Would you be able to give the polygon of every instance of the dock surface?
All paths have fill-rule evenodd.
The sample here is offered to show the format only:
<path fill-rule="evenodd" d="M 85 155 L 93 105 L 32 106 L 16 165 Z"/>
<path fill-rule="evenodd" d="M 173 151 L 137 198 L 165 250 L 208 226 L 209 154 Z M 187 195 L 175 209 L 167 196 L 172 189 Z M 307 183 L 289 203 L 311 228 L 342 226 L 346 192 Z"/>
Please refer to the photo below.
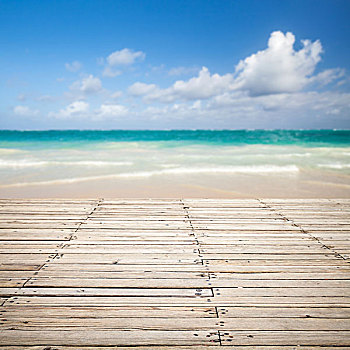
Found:
<path fill-rule="evenodd" d="M 0 350 L 69 350 L 116 349 L 211 349 L 218 347 L 245 350 L 350 349 L 350 199 L 314 199 L 198 200 L 194 199 L 154 200 L 145 199 L 133 200 L 4 200 L 0 201 Z"/>

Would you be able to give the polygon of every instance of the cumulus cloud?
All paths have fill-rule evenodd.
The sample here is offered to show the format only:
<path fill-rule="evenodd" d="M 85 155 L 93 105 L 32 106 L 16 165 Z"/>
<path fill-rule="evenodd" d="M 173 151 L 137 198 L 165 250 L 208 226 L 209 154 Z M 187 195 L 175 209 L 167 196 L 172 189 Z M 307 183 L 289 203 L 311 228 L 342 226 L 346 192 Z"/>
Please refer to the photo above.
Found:
<path fill-rule="evenodd" d="M 140 61 L 144 60 L 145 56 L 145 53 L 141 51 L 133 51 L 127 48 L 124 48 L 124 49 L 117 51 L 114 52 L 107 57 L 107 61 L 110 66 L 123 65 L 128 65 L 133 64 L 136 60 L 140 60 Z"/>
<path fill-rule="evenodd" d="M 187 81 L 176 81 L 172 87 L 171 86 L 170 92 L 186 100 L 199 99 L 206 99 L 216 95 L 230 88 L 233 78 L 231 74 L 228 74 L 221 76 L 218 74 L 210 74 L 209 70 L 204 66 L 199 73 L 198 77 L 194 77 Z"/>
<path fill-rule="evenodd" d="M 282 93 L 299 91 L 308 84 L 318 62 L 321 60 L 322 46 L 318 40 L 314 42 L 307 40 L 302 41 L 302 48 L 298 51 L 294 50 L 295 36 L 289 32 L 285 34 L 279 31 L 272 33 L 269 39 L 267 49 L 258 52 L 240 61 L 236 68 L 235 88 L 246 90 L 252 95 L 258 95 Z"/>
<path fill-rule="evenodd" d="M 130 94 L 134 96 L 141 96 L 149 94 L 155 91 L 157 91 L 160 89 L 154 84 L 148 84 L 140 82 L 137 82 L 133 84 L 128 88 L 129 95 Z"/>
<path fill-rule="evenodd" d="M 101 118 L 119 117 L 124 116 L 128 113 L 128 109 L 125 106 L 117 104 L 102 104 L 98 110 L 96 110 L 95 115 L 96 117 Z"/>
<path fill-rule="evenodd" d="M 130 86 L 128 91 L 131 96 L 143 96 L 144 102 L 156 101 L 166 103 L 172 103 L 176 101 L 206 100 L 235 91 L 242 91 L 251 96 L 258 96 L 300 92 L 313 84 L 320 86 L 328 84 L 340 79 L 346 73 L 341 69 L 329 69 L 315 75 L 314 73 L 317 65 L 321 59 L 322 47 L 320 41 L 301 40 L 302 47 L 298 50 L 294 49 L 295 37 L 291 32 L 284 33 L 276 31 L 271 34 L 266 48 L 240 61 L 236 66 L 234 72 L 223 75 L 211 74 L 207 68 L 203 67 L 197 76 L 185 81 L 180 79 L 168 88 L 161 88 L 154 84 L 146 84 L 142 82 L 137 82 Z M 179 67 L 172 72 L 175 74 L 183 72 L 183 67 Z"/>
<path fill-rule="evenodd" d="M 117 69 L 114 67 L 129 66 L 133 64 L 138 61 L 143 61 L 145 58 L 145 53 L 141 51 L 134 51 L 125 47 L 124 49 L 111 53 L 106 59 L 107 63 L 103 72 L 103 76 L 110 77 L 114 77 L 123 73 L 120 69 Z"/>
<path fill-rule="evenodd" d="M 89 103 L 79 100 L 72 103 L 56 112 L 50 112 L 49 117 L 64 119 L 73 118 L 81 118 L 93 120 L 105 119 L 125 116 L 128 112 L 128 108 L 122 105 L 118 104 L 101 104 L 100 107 L 91 111 Z"/>
<path fill-rule="evenodd" d="M 74 61 L 70 63 L 66 63 L 65 66 L 66 70 L 67 70 L 71 72 L 76 72 L 80 70 L 82 66 L 82 64 L 78 61 Z"/>
<path fill-rule="evenodd" d="M 79 91 L 79 92 L 87 94 L 96 93 L 102 90 L 102 84 L 100 79 L 91 75 L 88 76 L 80 80 L 73 83 L 70 88 L 74 91 Z"/>
<path fill-rule="evenodd" d="M 14 114 L 21 116 L 35 116 L 39 114 L 39 111 L 34 109 L 29 108 L 28 106 L 18 105 L 19 106 L 15 106 L 13 110 Z"/>
<path fill-rule="evenodd" d="M 187 81 L 178 80 L 170 87 L 165 89 L 161 89 L 154 84 L 147 84 L 138 82 L 130 86 L 128 90 L 131 95 L 138 96 L 144 96 L 145 100 L 150 101 L 156 100 L 161 102 L 168 103 L 178 100 L 190 100 L 207 99 L 230 89 L 233 82 L 233 78 L 232 74 L 227 74 L 222 76 L 218 74 L 210 74 L 209 69 L 203 66 L 197 77 L 192 78 Z"/>
<path fill-rule="evenodd" d="M 75 101 L 70 104 L 57 112 L 53 112 L 49 113 L 49 117 L 63 118 L 80 117 L 86 114 L 89 110 L 89 105 L 87 102 L 83 101 Z"/>

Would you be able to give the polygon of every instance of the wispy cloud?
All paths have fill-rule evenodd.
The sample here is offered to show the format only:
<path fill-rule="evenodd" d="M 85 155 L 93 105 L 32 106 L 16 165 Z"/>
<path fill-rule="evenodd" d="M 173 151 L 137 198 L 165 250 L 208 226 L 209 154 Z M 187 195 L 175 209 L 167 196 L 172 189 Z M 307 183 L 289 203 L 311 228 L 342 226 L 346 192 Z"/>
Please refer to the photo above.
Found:
<path fill-rule="evenodd" d="M 13 109 L 14 114 L 20 116 L 26 116 L 30 117 L 32 116 L 36 116 L 39 114 L 39 110 L 35 109 L 31 109 L 30 107 L 21 105 L 17 105 L 19 106 L 15 106 Z"/>
<path fill-rule="evenodd" d="M 71 72 L 75 72 L 79 71 L 82 67 L 82 64 L 78 61 L 74 61 L 70 63 L 66 63 L 65 66 L 66 70 L 70 71 Z"/>
<path fill-rule="evenodd" d="M 168 72 L 169 76 L 173 76 L 186 75 L 193 74 L 197 73 L 200 69 L 197 67 L 190 67 L 178 66 L 180 67 L 175 67 L 170 69 Z"/>

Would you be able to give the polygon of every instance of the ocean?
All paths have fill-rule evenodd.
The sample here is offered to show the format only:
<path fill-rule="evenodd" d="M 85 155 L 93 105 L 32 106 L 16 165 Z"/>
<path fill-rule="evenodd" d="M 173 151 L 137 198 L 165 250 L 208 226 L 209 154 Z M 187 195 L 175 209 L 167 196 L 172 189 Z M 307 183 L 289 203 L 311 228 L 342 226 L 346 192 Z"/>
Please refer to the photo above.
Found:
<path fill-rule="evenodd" d="M 177 130 L 151 131 L 113 130 L 107 131 L 87 130 L 17 131 L 1 130 L 0 135 L 0 195 L 13 197 L 39 196 L 62 196 L 87 197 L 99 195 L 109 197 L 113 196 L 138 197 L 145 195 L 155 197 L 191 196 L 226 197 L 282 196 L 317 197 L 350 196 L 350 131 L 346 130 Z"/>

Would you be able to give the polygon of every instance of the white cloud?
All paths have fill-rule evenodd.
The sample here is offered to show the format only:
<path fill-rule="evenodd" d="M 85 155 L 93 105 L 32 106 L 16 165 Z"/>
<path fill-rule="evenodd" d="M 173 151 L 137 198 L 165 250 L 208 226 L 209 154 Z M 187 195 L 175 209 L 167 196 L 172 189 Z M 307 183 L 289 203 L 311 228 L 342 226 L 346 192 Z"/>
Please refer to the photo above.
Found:
<path fill-rule="evenodd" d="M 124 48 L 124 49 L 117 51 L 114 52 L 107 57 L 107 61 L 110 66 L 123 65 L 129 65 L 134 64 L 136 60 L 143 61 L 145 57 L 145 53 L 141 51 L 139 51 L 135 52 L 127 48 Z"/>
<path fill-rule="evenodd" d="M 66 69 L 71 72 L 76 72 L 80 70 L 82 66 L 82 64 L 78 61 L 74 61 L 70 63 L 66 63 L 65 66 Z"/>
<path fill-rule="evenodd" d="M 245 91 L 251 96 L 269 95 L 300 92 L 306 87 L 312 84 L 325 85 L 340 79 L 346 73 L 341 69 L 329 69 L 314 75 L 315 68 L 321 59 L 322 47 L 321 43 L 317 40 L 313 42 L 306 40 L 301 41 L 302 49 L 294 50 L 295 36 L 289 32 L 285 34 L 279 31 L 270 34 L 267 48 L 252 55 L 239 62 L 234 72 L 223 75 L 211 74 L 207 68 L 203 67 L 198 75 L 186 81 L 179 80 L 169 87 L 163 89 L 156 85 L 137 82 L 130 86 L 128 91 L 131 96 L 143 96 L 144 101 L 148 103 L 155 101 L 166 103 L 171 103 L 178 101 L 204 100 L 235 91 Z M 173 70 L 174 74 L 183 72 L 185 68 L 179 67 Z"/>
<path fill-rule="evenodd" d="M 100 79 L 91 75 L 88 76 L 80 80 L 75 82 L 71 85 L 70 89 L 74 91 L 78 91 L 82 93 L 89 94 L 100 92 L 102 89 L 102 84 Z"/>
<path fill-rule="evenodd" d="M 337 68 L 335 69 L 328 69 L 324 71 L 321 72 L 315 76 L 310 78 L 310 83 L 317 83 L 323 86 L 327 85 L 345 76 L 345 70 L 343 69 Z"/>
<path fill-rule="evenodd" d="M 308 115 L 308 118 L 315 117 L 315 113 L 322 115 L 334 114 L 334 110 L 347 116 L 347 111 L 350 107 L 350 93 L 329 92 L 331 91 L 323 92 L 310 91 L 308 92 L 285 93 L 269 95 L 251 96 L 247 92 L 237 91 L 217 96 L 210 101 L 206 110 L 225 115 L 226 113 L 229 115 L 249 118 L 255 116 L 263 119 L 264 116 L 273 114 L 281 118 L 289 114 L 291 122 L 299 117 Z"/>
<path fill-rule="evenodd" d="M 128 88 L 129 95 L 130 94 L 134 96 L 142 96 L 148 94 L 152 93 L 151 92 L 157 91 L 160 89 L 154 84 L 148 84 L 140 82 L 136 82 Z"/>
<path fill-rule="evenodd" d="M 119 70 L 116 70 L 109 66 L 106 66 L 103 71 L 102 75 L 106 77 L 115 77 L 122 74 L 123 73 Z"/>
<path fill-rule="evenodd" d="M 57 112 L 50 112 L 49 117 L 64 119 L 73 118 L 83 118 L 87 120 L 95 120 L 106 119 L 116 117 L 120 117 L 125 116 L 128 112 L 128 108 L 122 105 L 118 104 L 103 104 L 98 108 L 93 111 L 90 110 L 90 106 L 87 102 L 78 100 L 72 103 Z"/>
<path fill-rule="evenodd" d="M 57 99 L 56 98 L 50 95 L 43 95 L 36 98 L 37 101 L 46 103 L 47 102 L 53 102 Z"/>
<path fill-rule="evenodd" d="M 219 94 L 227 90 L 230 90 L 233 82 L 233 78 L 232 74 L 227 74 L 222 76 L 218 74 L 210 74 L 209 70 L 205 67 L 203 67 L 197 77 L 192 78 L 187 81 L 178 80 L 170 87 L 166 89 L 161 89 L 157 86 L 153 84 L 147 84 L 138 82 L 130 86 L 128 90 L 131 95 L 137 96 L 141 96 L 143 95 L 146 101 L 159 101 L 165 103 L 170 103 L 179 100 L 190 100 L 207 99 Z"/>
<path fill-rule="evenodd" d="M 39 111 L 37 110 L 32 109 L 27 106 L 19 105 L 14 107 L 13 111 L 16 115 L 23 116 L 35 116 L 39 114 Z"/>
<path fill-rule="evenodd" d="M 269 39 L 267 49 L 258 52 L 239 62 L 236 68 L 235 88 L 246 90 L 252 95 L 258 95 L 282 93 L 299 91 L 308 84 L 317 64 L 321 59 L 320 55 L 322 51 L 322 47 L 319 41 L 312 42 L 308 40 L 302 40 L 303 47 L 298 51 L 294 50 L 295 36 L 289 32 L 285 34 L 279 31 L 272 33 Z"/>
<path fill-rule="evenodd" d="M 168 74 L 171 76 L 184 75 L 197 73 L 199 70 L 199 68 L 197 67 L 185 67 L 181 66 L 179 67 L 175 67 L 169 70 Z"/>
<path fill-rule="evenodd" d="M 199 73 L 198 77 L 194 77 L 187 81 L 176 81 L 172 87 L 170 93 L 173 93 L 179 97 L 186 100 L 199 99 L 206 99 L 216 95 L 230 88 L 231 83 L 232 85 L 232 75 L 228 74 L 221 76 L 218 74 L 210 74 L 209 70 L 204 66 Z"/>
<path fill-rule="evenodd" d="M 122 72 L 120 69 L 116 69 L 115 67 L 128 66 L 132 65 L 137 61 L 143 61 L 145 58 L 145 53 L 141 51 L 134 51 L 125 47 L 124 49 L 111 53 L 106 59 L 101 60 L 101 62 L 107 61 L 105 67 L 103 71 L 103 76 L 108 77 L 115 77 L 122 74 Z"/>
<path fill-rule="evenodd" d="M 58 112 L 50 112 L 49 115 L 50 117 L 63 118 L 80 117 L 85 115 L 89 110 L 89 105 L 87 102 L 83 101 L 75 101 L 70 104 Z"/>
<path fill-rule="evenodd" d="M 121 91 L 115 91 L 115 92 L 111 94 L 111 98 L 116 99 L 120 98 L 123 94 L 123 92 Z"/>
<path fill-rule="evenodd" d="M 124 116 L 128 113 L 128 109 L 125 106 L 117 104 L 102 104 L 98 110 L 96 110 L 95 116 L 99 118 L 119 117 Z"/>
<path fill-rule="evenodd" d="M 83 79 L 81 83 L 80 89 L 82 92 L 89 93 L 97 92 L 101 90 L 102 88 L 102 84 L 99 78 L 92 76 L 94 75 L 89 75 L 88 77 Z"/>

